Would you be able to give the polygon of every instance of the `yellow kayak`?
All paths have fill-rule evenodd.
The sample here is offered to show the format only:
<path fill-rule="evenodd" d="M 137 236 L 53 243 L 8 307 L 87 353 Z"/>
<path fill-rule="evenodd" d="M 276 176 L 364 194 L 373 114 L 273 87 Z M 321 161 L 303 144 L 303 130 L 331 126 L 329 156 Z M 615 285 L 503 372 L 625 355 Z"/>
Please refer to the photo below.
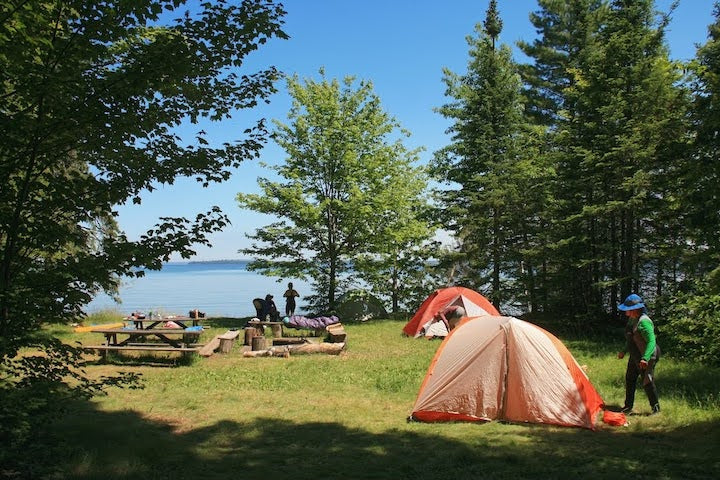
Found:
<path fill-rule="evenodd" d="M 115 323 L 103 324 L 97 325 L 83 326 L 79 326 L 74 328 L 74 332 L 88 332 L 94 329 L 98 329 L 103 328 L 101 329 L 112 328 L 120 328 L 124 326 L 124 322 L 119 322 Z"/>

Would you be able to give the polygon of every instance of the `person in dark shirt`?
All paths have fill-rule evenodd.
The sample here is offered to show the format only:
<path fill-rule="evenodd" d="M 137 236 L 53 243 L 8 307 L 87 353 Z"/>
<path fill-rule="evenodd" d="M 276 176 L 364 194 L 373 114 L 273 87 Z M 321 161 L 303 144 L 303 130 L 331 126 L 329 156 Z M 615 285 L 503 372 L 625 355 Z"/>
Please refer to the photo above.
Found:
<path fill-rule="evenodd" d="M 287 317 L 293 316 L 295 311 L 296 305 L 295 297 L 300 297 L 299 293 L 293 288 L 293 282 L 288 282 L 288 288 L 285 292 L 283 296 L 284 296 L 286 300 L 285 313 Z"/>
<path fill-rule="evenodd" d="M 273 299 L 273 295 L 267 294 L 265 298 L 264 309 L 261 320 L 274 321 L 279 321 L 279 312 Z"/>

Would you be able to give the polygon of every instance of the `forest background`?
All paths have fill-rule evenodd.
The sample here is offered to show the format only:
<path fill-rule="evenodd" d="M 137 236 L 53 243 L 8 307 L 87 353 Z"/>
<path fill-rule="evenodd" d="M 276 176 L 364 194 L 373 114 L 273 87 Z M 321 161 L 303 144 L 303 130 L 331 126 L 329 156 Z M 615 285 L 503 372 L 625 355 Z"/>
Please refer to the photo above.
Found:
<path fill-rule="evenodd" d="M 273 137 L 288 155 L 273 179 L 259 179 L 261 194 L 239 194 L 240 206 L 281 219 L 251 234 L 254 244 L 241 252 L 254 259 L 249 268 L 285 277 L 302 276 L 315 283 L 317 311 L 333 310 L 338 294 L 347 293 L 349 277 L 364 279 L 371 293 L 392 305 L 392 312 L 412 311 L 430 290 L 446 284 L 462 284 L 482 292 L 502 311 L 534 318 L 560 317 L 564 327 L 581 331 L 624 322 L 615 307 L 631 292 L 639 292 L 652 308 L 656 323 L 675 352 L 714 363 L 719 332 L 715 315 L 717 299 L 718 164 L 716 158 L 717 23 L 708 26 L 708 39 L 690 62 L 671 61 L 663 35 L 670 16 L 656 11 L 654 2 L 541 1 L 531 17 L 539 38 L 518 45 L 531 63 L 515 63 L 509 46 L 496 41 L 503 28 L 496 2 L 490 1 L 485 19 L 468 38 L 467 71 L 444 71 L 447 102 L 435 110 L 450 121 L 450 144 L 435 152 L 429 167 L 417 167 L 417 153 L 404 146 L 399 125 L 383 110 L 370 82 L 347 80 L 288 78 L 288 89 L 294 101 L 287 123 L 277 122 Z M 432 242 L 438 229 L 449 233 L 454 243 L 448 246 Z"/>

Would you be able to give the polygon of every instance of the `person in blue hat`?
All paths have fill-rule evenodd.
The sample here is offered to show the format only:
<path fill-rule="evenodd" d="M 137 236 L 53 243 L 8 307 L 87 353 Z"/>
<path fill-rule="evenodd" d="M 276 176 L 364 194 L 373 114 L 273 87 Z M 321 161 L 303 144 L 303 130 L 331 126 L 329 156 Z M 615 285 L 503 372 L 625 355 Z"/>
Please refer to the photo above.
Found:
<path fill-rule="evenodd" d="M 649 401 L 652 414 L 660 413 L 660 406 L 656 386 L 654 380 L 654 369 L 660 357 L 660 349 L 656 339 L 654 325 L 647 313 L 645 305 L 641 297 L 636 294 L 630 294 L 623 303 L 618 305 L 618 309 L 624 312 L 628 319 L 625 328 L 626 345 L 624 350 L 620 351 L 617 356 L 621 359 L 629 353 L 625 379 L 625 387 L 626 393 L 624 406 L 622 412 L 631 413 L 633 408 L 636 388 L 638 378 L 642 376 L 643 388 Z"/>

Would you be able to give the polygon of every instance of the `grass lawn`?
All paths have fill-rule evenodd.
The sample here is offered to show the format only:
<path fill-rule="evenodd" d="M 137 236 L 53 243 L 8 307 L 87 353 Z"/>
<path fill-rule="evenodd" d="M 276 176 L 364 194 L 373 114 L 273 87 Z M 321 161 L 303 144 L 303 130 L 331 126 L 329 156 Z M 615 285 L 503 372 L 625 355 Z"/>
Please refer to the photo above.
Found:
<path fill-rule="evenodd" d="M 197 359 L 185 365 L 153 365 L 93 362 L 86 369 L 89 376 L 109 375 L 126 370 L 141 372 L 145 388 L 138 390 L 111 389 L 108 395 L 74 407 L 53 429 L 68 445 L 59 465 L 60 478 L 87 479 L 332 479 L 441 479 L 458 478 L 659 479 L 672 478 L 695 479 L 716 478 L 720 469 L 720 370 L 663 358 L 655 371 L 663 413 L 651 417 L 643 390 L 638 390 L 636 408 L 642 415 L 632 416 L 628 427 L 608 427 L 599 422 L 596 431 L 528 424 L 407 423 L 417 392 L 439 342 L 401 337 L 402 321 L 381 321 L 360 325 L 346 325 L 349 346 L 343 355 L 298 355 L 287 358 L 243 358 L 238 343 L 230 354 Z M 614 358 L 623 336 L 605 341 L 565 341 L 609 407 L 622 403 L 625 362 Z M 55 331 L 66 341 L 98 342 L 97 334 L 75 334 L 68 328 Z M 202 342 L 226 330 L 233 320 L 216 321 L 203 335 Z"/>

